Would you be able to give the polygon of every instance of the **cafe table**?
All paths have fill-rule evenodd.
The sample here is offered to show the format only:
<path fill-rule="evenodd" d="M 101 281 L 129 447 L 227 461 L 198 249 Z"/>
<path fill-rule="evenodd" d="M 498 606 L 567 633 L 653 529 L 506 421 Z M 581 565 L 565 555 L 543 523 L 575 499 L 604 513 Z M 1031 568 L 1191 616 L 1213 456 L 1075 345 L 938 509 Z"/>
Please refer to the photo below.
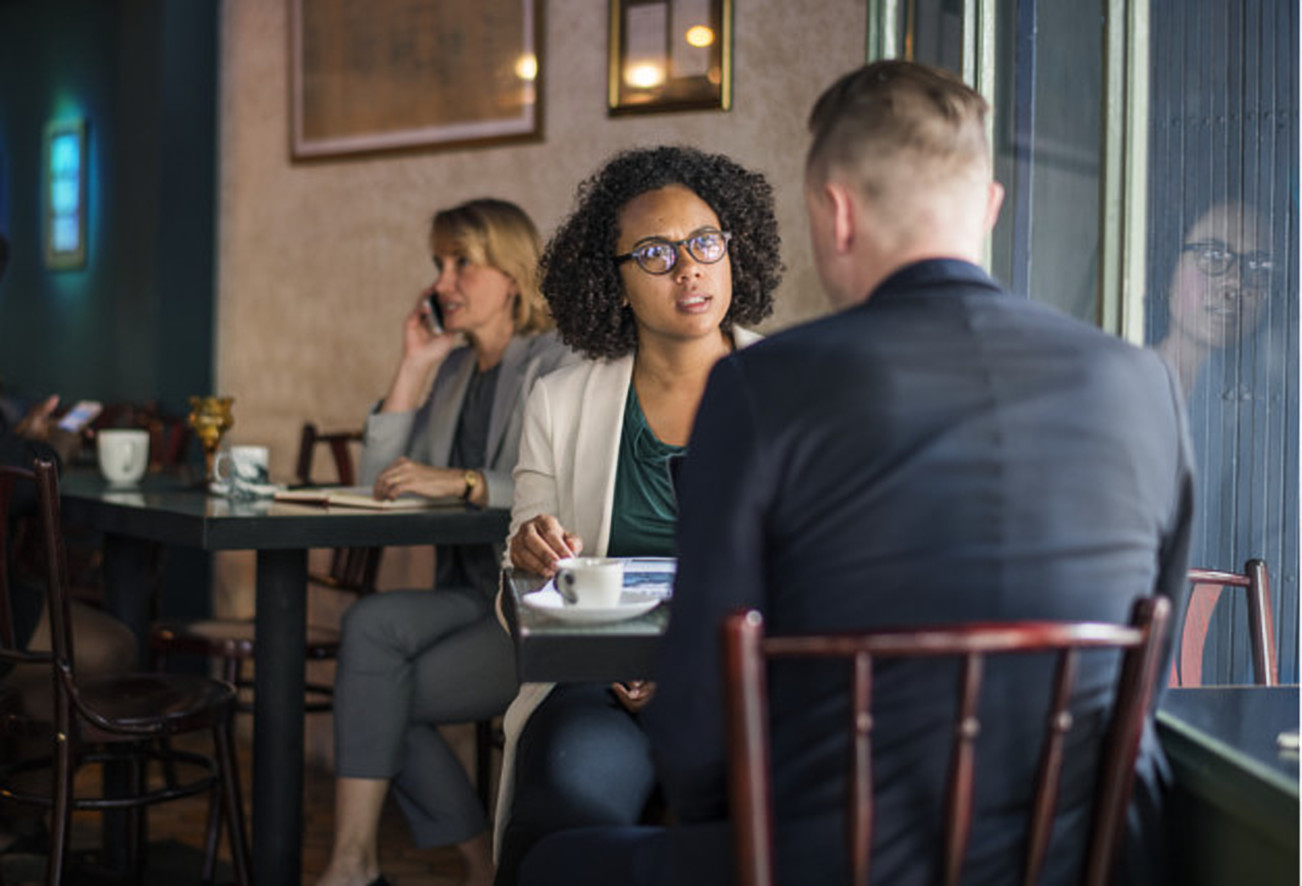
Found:
<path fill-rule="evenodd" d="M 523 597 L 545 587 L 547 580 L 536 575 L 508 568 L 503 573 L 502 609 L 515 646 L 517 675 L 522 682 L 605 682 L 654 678 L 656 649 L 667 625 L 669 614 L 667 601 L 636 617 L 610 622 L 590 624 L 563 620 L 529 605 Z M 626 572 L 625 588 L 630 591 L 631 579 Z M 668 594 L 666 588 L 657 593 Z"/>
<path fill-rule="evenodd" d="M 1157 715 L 1158 736 L 1172 766 L 1173 786 L 1167 805 L 1173 834 L 1172 857 L 1176 882 L 1198 886 L 1297 884 L 1299 873 L 1299 768 L 1296 741 L 1299 725 L 1298 686 L 1275 687 L 1233 686 L 1165 690 Z M 631 620 L 589 625 L 561 621 L 524 603 L 523 597 L 545 586 L 542 577 L 507 569 L 504 573 L 503 610 L 515 644 L 518 676 L 524 682 L 607 681 L 655 678 L 656 647 L 669 620 L 667 604 Z"/>
<path fill-rule="evenodd" d="M 1299 726 L 1299 686 L 1218 686 L 1166 690 L 1157 715 L 1159 738 L 1173 769 L 1174 785 L 1167 806 L 1170 817 L 1174 881 L 1189 886 L 1268 886 L 1299 883 L 1299 764 L 1296 744 Z"/>
<path fill-rule="evenodd" d="M 103 561 L 106 609 L 126 623 L 142 640 L 142 656 L 151 612 L 151 566 L 155 544 L 184 546 L 209 551 L 256 551 L 255 636 L 258 651 L 253 715 L 252 840 L 253 871 L 260 883 L 289 884 L 301 881 L 303 754 L 303 717 L 307 568 L 309 549 L 330 547 L 494 543 L 506 538 L 510 515 L 506 510 L 449 507 L 379 511 L 266 501 L 238 502 L 215 496 L 181 476 L 150 475 L 136 487 L 112 488 L 96 474 L 71 470 L 61 481 L 64 522 L 98 529 L 104 536 Z"/>

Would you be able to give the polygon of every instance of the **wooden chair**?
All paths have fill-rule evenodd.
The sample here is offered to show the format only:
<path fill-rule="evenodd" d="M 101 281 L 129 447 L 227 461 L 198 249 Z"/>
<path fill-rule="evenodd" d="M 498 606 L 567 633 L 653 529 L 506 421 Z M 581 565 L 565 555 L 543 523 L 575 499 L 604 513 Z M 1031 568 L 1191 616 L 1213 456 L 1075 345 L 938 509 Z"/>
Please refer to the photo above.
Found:
<path fill-rule="evenodd" d="M 1188 574 L 1191 589 L 1183 625 L 1180 631 L 1169 678 L 1169 686 L 1197 687 L 1202 685 L 1202 669 L 1206 640 L 1213 615 L 1226 587 L 1242 589 L 1246 595 L 1248 615 L 1249 640 L 1255 684 L 1266 686 L 1278 685 L 1278 674 L 1269 576 L 1265 562 L 1260 559 L 1249 559 L 1241 573 L 1191 568 Z"/>
<path fill-rule="evenodd" d="M 302 428 L 295 475 L 299 486 L 317 486 L 326 485 L 312 479 L 316 450 L 323 445 L 331 455 L 338 486 L 356 486 L 356 477 L 351 449 L 352 444 L 360 444 L 364 436 L 361 430 L 321 433 L 313 422 L 305 422 Z M 333 548 L 329 571 L 324 573 L 313 571 L 309 572 L 309 581 L 319 586 L 341 591 L 354 593 L 360 596 L 374 592 L 383 549 L 379 547 Z"/>
<path fill-rule="evenodd" d="M 57 477 L 53 463 L 37 461 L 34 472 L 0 465 L 0 518 L 7 523 L 15 485 L 35 482 L 46 561 L 46 600 L 51 617 L 52 651 L 36 654 L 15 647 L 6 570 L 0 568 L 0 661 L 41 664 L 51 669 L 52 685 L 47 696 L 19 698 L 14 692 L 0 694 L 0 732 L 17 737 L 47 736 L 52 753 L 46 758 L 10 760 L 0 767 L 0 797 L 51 809 L 51 837 L 46 876 L 47 886 L 62 882 L 73 810 L 130 810 L 127 862 L 136 882 L 141 875 L 143 815 L 147 806 L 211 790 L 220 799 L 221 813 L 226 822 L 237 883 L 249 884 L 248 851 L 232 726 L 237 692 L 229 683 L 198 676 L 143 673 L 83 678 L 76 672 Z M 111 764 L 124 767 L 129 777 L 109 795 L 75 795 L 73 782 L 82 766 Z M 210 755 L 172 750 L 169 738 L 202 730 L 211 732 L 215 751 Z M 34 790 L 29 773 L 50 771 L 50 791 Z M 161 767 L 162 787 L 150 787 L 147 776 L 151 763 Z M 204 869 L 210 880 L 215 863 L 215 844 L 210 846 Z M 0 563 L 5 562 L 4 534 L 0 532 Z"/>
<path fill-rule="evenodd" d="M 155 404 L 151 404 L 136 416 L 137 424 L 150 432 L 149 471 L 154 472 L 172 470 L 185 464 L 193 434 L 186 415 L 174 415 L 165 412 Z"/>
<path fill-rule="evenodd" d="M 976 734 L 981 730 L 977 714 L 985 657 L 996 654 L 1055 651 L 1058 663 L 1028 825 L 1022 883 L 1036 883 L 1050 842 L 1067 730 L 1072 726 L 1068 706 L 1079 652 L 1100 647 L 1124 649 L 1107 739 L 1102 748 L 1083 883 L 1093 886 L 1106 884 L 1121 840 L 1141 732 L 1160 664 L 1159 656 L 1170 603 L 1162 597 L 1138 601 L 1131 625 L 1038 622 L 973 624 L 898 631 L 766 637 L 760 613 L 739 611 L 727 617 L 721 629 L 728 737 L 729 785 L 738 886 L 772 886 L 774 879 L 774 820 L 770 765 L 767 665 L 781 659 L 841 659 L 851 668 L 852 682 L 846 724 L 853 737 L 847 784 L 848 851 L 853 884 L 869 883 L 873 829 L 872 714 L 872 673 L 875 660 L 956 656 L 963 659 L 947 786 L 943 847 L 937 847 L 946 885 L 960 882 L 972 816 Z"/>

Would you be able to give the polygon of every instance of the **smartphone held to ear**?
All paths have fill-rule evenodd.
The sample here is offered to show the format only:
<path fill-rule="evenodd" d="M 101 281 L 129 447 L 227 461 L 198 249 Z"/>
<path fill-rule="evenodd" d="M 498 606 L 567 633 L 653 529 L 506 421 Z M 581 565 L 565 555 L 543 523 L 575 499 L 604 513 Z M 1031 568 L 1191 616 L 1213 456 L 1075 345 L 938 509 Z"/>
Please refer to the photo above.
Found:
<path fill-rule="evenodd" d="M 444 332 L 442 311 L 436 295 L 431 294 L 426 297 L 426 304 L 428 308 L 427 318 L 431 331 L 435 334 L 441 334 Z"/>

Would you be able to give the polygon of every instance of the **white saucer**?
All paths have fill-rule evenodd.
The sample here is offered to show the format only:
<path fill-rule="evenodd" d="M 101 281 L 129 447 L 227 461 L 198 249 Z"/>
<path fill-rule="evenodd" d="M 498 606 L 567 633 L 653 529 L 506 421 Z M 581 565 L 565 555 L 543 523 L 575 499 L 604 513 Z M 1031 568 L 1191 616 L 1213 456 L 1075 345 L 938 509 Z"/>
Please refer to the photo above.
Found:
<path fill-rule="evenodd" d="M 557 591 L 549 588 L 525 594 L 520 601 L 530 608 L 562 621 L 589 624 L 614 622 L 633 618 L 648 612 L 661 602 L 660 598 L 625 592 L 618 606 L 606 608 L 568 606 Z"/>

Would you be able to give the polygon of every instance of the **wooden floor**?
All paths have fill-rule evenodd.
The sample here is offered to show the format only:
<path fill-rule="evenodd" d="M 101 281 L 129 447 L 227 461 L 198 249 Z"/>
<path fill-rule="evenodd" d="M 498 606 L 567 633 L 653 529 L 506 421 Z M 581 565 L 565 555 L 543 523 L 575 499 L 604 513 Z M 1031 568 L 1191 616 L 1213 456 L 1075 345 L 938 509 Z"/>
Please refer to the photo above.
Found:
<path fill-rule="evenodd" d="M 157 806 L 150 811 L 146 885 L 169 886 L 199 882 L 207 806 L 206 797 L 194 797 Z M 394 800 L 388 801 L 382 821 L 380 854 L 382 871 L 394 886 L 454 886 L 459 880 L 461 873 L 459 858 L 453 848 L 415 850 L 405 822 Z M 333 815 L 333 776 L 319 767 L 310 767 L 305 774 L 305 828 L 303 850 L 303 886 L 312 886 L 326 865 L 332 843 Z M 25 886 L 43 883 L 45 857 L 33 854 L 12 853 L 0 855 L 0 886 Z M 74 818 L 73 862 L 87 858 L 99 844 L 99 815 L 81 812 Z M 252 767 L 248 741 L 240 741 L 240 761 L 246 808 Z M 72 886 L 107 882 L 83 871 L 65 879 Z M 223 842 L 222 863 L 216 882 L 233 882 Z"/>

